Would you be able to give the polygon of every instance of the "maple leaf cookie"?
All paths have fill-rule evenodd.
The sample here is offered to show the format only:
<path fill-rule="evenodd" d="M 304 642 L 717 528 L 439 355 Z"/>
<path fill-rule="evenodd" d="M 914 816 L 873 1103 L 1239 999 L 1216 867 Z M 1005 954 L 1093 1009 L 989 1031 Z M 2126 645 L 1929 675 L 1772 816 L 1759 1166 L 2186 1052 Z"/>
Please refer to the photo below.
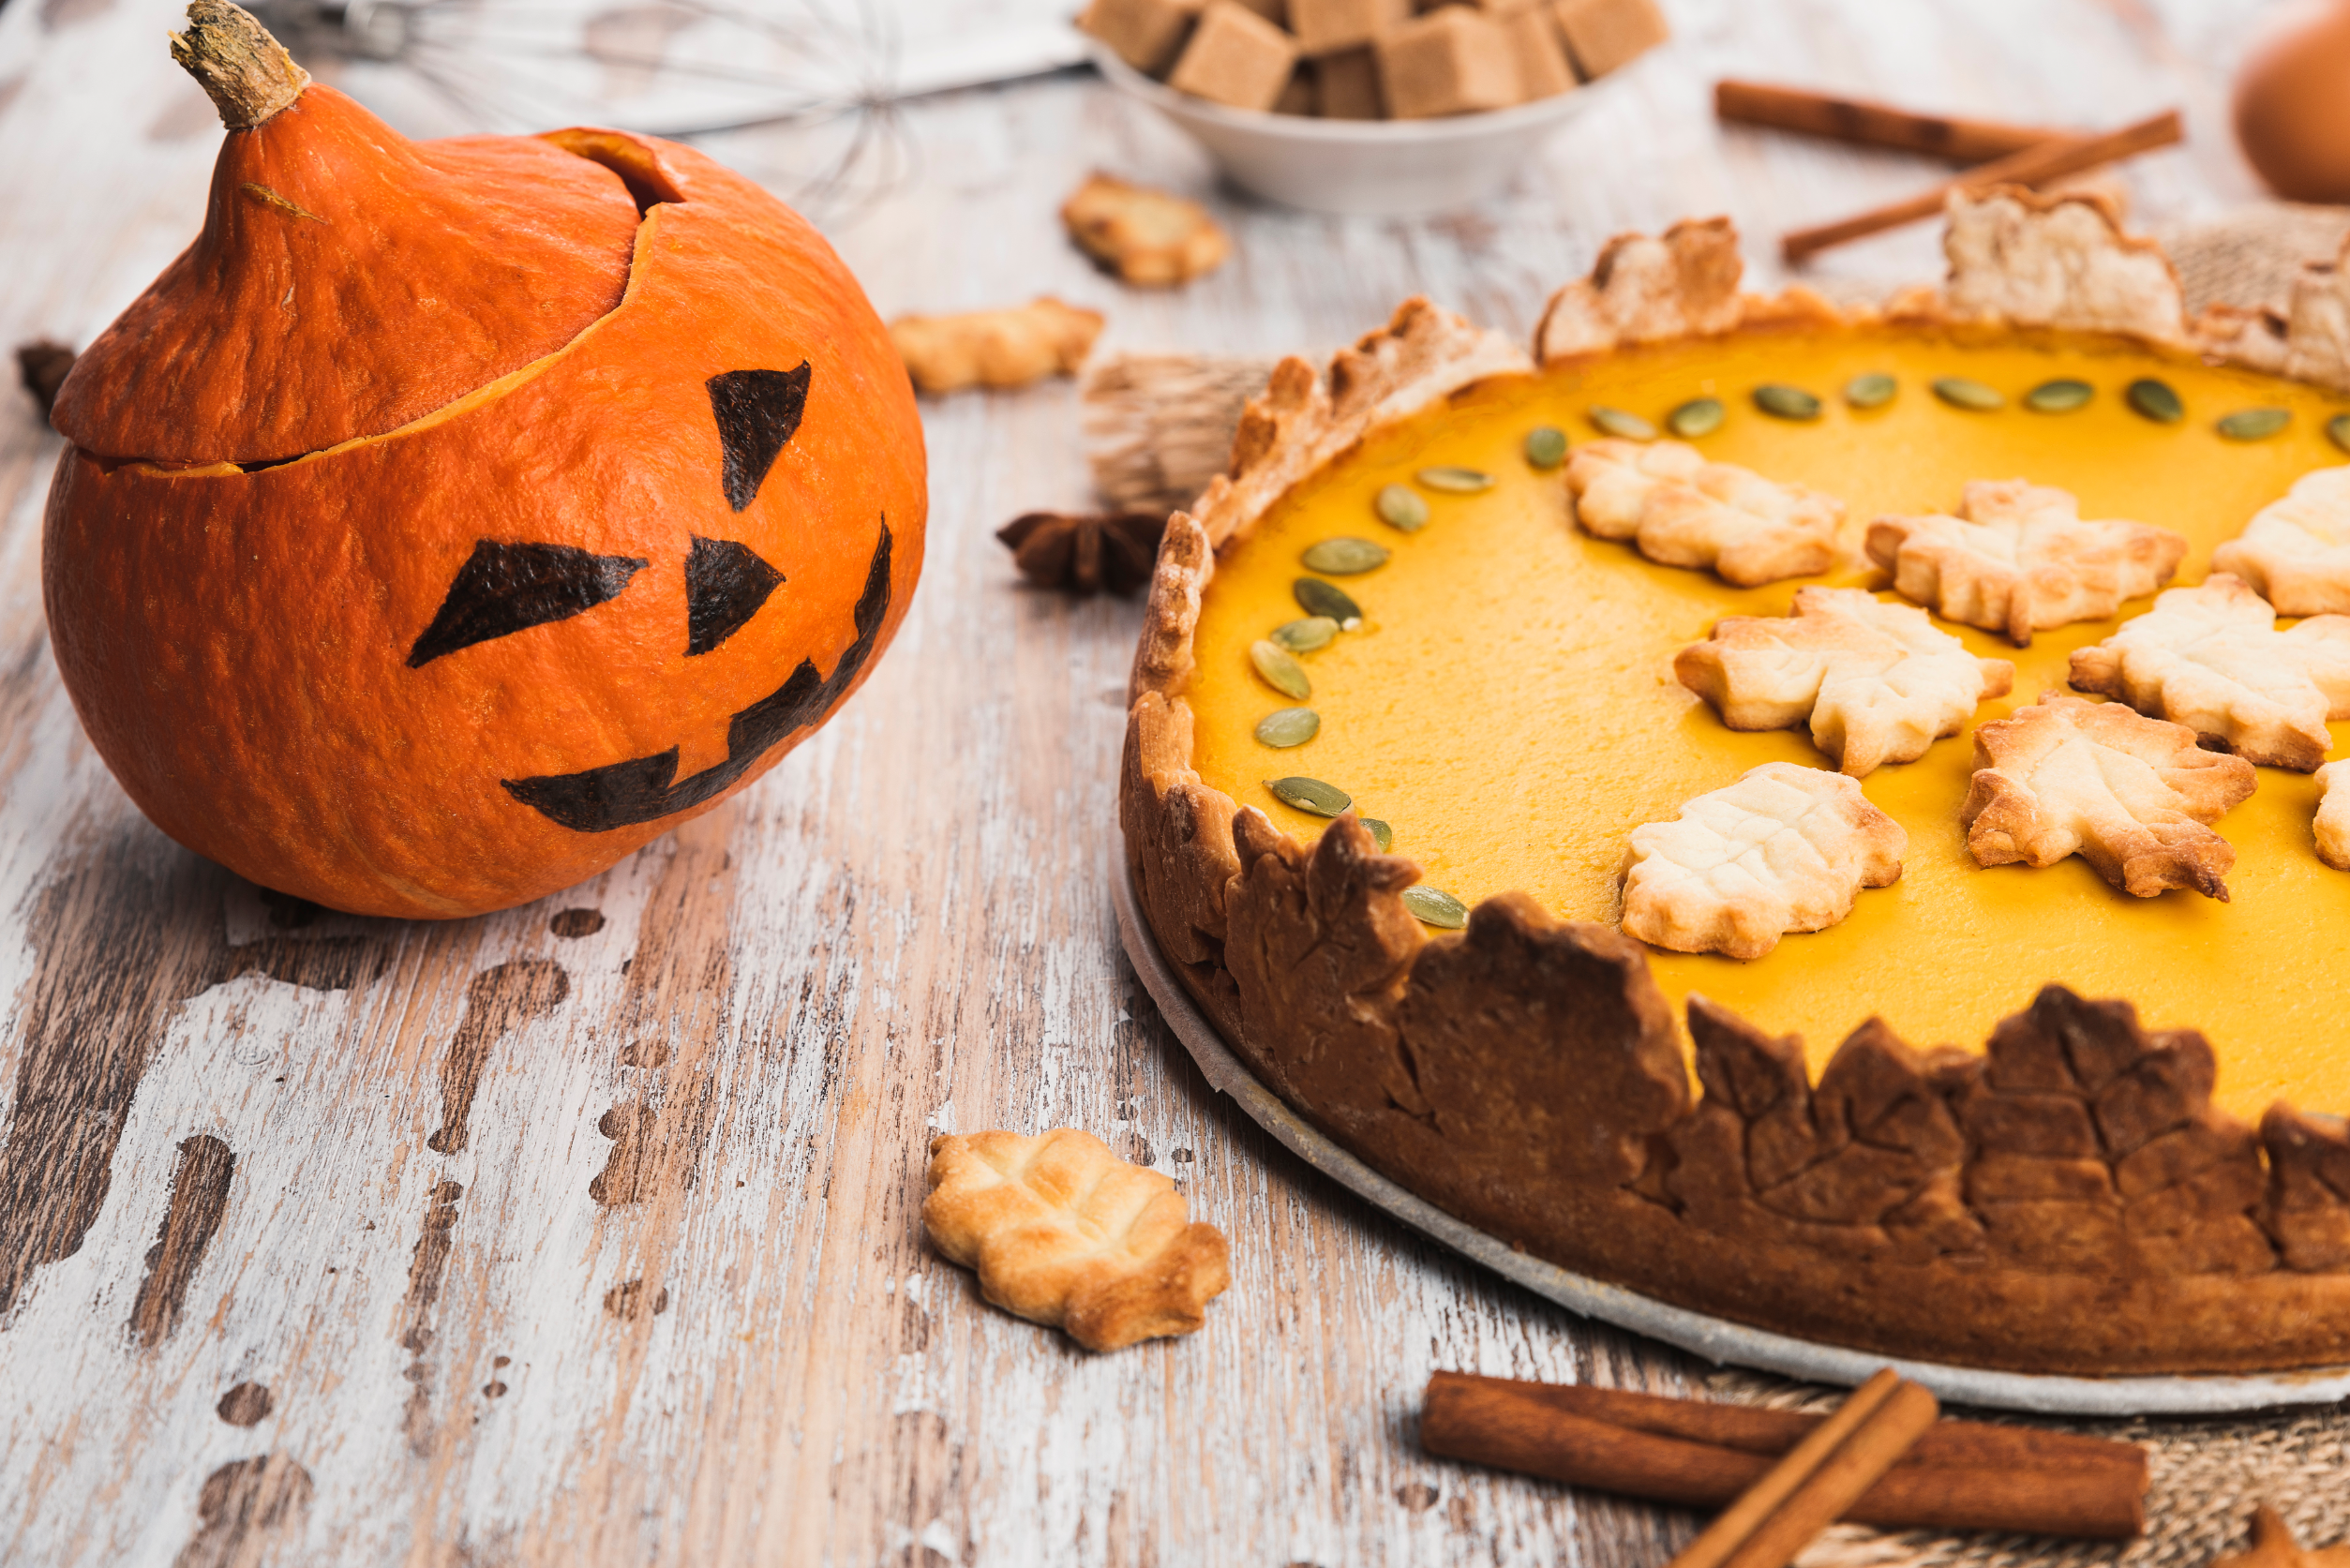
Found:
<path fill-rule="evenodd" d="M 2075 689 L 2120 698 L 2143 713 L 2170 720 L 2256 764 L 2310 771 L 2318 767 L 2330 744 L 2327 720 L 2350 716 L 2350 616 L 2322 615 L 2278 633 L 2271 606 L 2241 580 L 2223 572 L 2195 587 L 2165 590 L 2149 612 L 2126 622 L 2103 641 L 2073 652 L 2069 680 Z"/>
<path fill-rule="evenodd" d="M 2257 513 L 2238 539 L 2220 545 L 2213 555 L 2213 569 L 2237 575 L 2269 602 L 2280 615 L 2298 617 L 2350 611 L 2350 465 L 2315 470 L 2301 477 L 2285 495 Z"/>
<path fill-rule="evenodd" d="M 1753 768 L 1733 784 L 1688 800 L 1675 822 L 1644 824 L 1631 834 L 1631 860 L 1624 889 L 1623 931 L 1643 942 L 1679 951 L 1718 951 L 1744 961 L 1764 956 L 1789 933 L 1820 931 L 1849 917 L 1860 889 L 1886 887 L 1899 878 L 1908 838 L 1900 826 L 1868 801 L 1851 777 L 1776 761 Z"/>
<path fill-rule="evenodd" d="M 1602 539 L 1631 541 L 1642 556 L 1663 564 L 1712 570 L 1743 588 L 1828 570 L 1845 505 L 1834 498 L 1795 485 L 1779 484 L 1740 466 L 1709 462 L 1686 442 L 1597 440 L 1574 450 L 1566 477 L 1573 514 L 1586 530 Z"/>
<path fill-rule="evenodd" d="M 2208 826 L 2255 790 L 2254 769 L 2242 758 L 2201 749 L 2189 727 L 2143 716 L 2120 703 L 2096 703 L 2051 691 L 2010 718 L 1984 724 L 1976 729 L 1976 769 L 1961 814 L 1970 853 L 1984 867 L 2019 862 L 2041 869 L 2077 852 L 2110 883 L 2138 897 L 2152 897 L 2171 888 L 2190 888 L 2220 901 L 2229 898 L 2222 877 L 2236 862 L 2233 848 Z"/>
<path fill-rule="evenodd" d="M 1095 172 L 1065 202 L 1060 214 L 1072 241 L 1091 258 L 1130 284 L 1164 287 L 1183 284 L 1220 266 L 1231 255 L 1231 238 L 1202 205 L 1190 200 Z"/>
<path fill-rule="evenodd" d="M 1789 618 L 1729 617 L 1715 624 L 1709 640 L 1682 649 L 1673 665 L 1680 682 L 1712 705 L 1732 730 L 1765 730 L 1808 724 L 1813 739 L 1850 777 L 1864 777 L 1884 763 L 1914 761 L 1938 738 L 1955 734 L 1983 697 L 2004 695 L 2013 688 L 2013 664 L 1972 656 L 1957 637 L 1937 629 L 1920 608 L 1879 600 L 1864 590 L 1813 586 L 1797 590 Z"/>
<path fill-rule="evenodd" d="M 2081 519 L 2075 497 L 2061 489 L 2016 481 L 1972 481 L 1965 486 L 1956 515 L 1879 518 L 1868 528 L 1864 548 L 1872 560 L 1893 575 L 1897 590 L 1952 620 L 2006 634 L 2018 647 L 2028 645 L 2032 632 L 2114 615 L 2124 601 L 2151 593 L 2174 575 L 2188 546 L 2183 535 L 2134 521 Z"/>
<path fill-rule="evenodd" d="M 2313 823 L 2313 830 L 2319 858 L 2325 864 L 2339 870 L 2350 871 L 2350 761 L 2330 762 L 2317 769 L 2314 777 L 2321 794 Z"/>
<path fill-rule="evenodd" d="M 891 321 L 888 330 L 911 379 L 923 393 L 940 395 L 976 386 L 1009 388 L 1025 386 L 1049 376 L 1073 374 L 1083 364 L 1105 321 L 1100 313 L 1070 306 L 1048 295 L 1023 306 L 941 316 L 906 315 Z"/>
<path fill-rule="evenodd" d="M 1059 1326 L 1088 1349 L 1107 1351 L 1148 1337 L 1190 1333 L 1203 1325 L 1205 1303 L 1229 1284 L 1227 1242 L 1219 1229 L 1189 1222 L 1185 1202 L 1167 1176 L 1118 1159 L 1100 1141 L 1079 1129 L 1060 1127 L 1033 1138 L 998 1130 L 933 1140 L 922 1220 L 934 1245 L 950 1261 L 977 1271 L 984 1298 L 1024 1318 Z"/>

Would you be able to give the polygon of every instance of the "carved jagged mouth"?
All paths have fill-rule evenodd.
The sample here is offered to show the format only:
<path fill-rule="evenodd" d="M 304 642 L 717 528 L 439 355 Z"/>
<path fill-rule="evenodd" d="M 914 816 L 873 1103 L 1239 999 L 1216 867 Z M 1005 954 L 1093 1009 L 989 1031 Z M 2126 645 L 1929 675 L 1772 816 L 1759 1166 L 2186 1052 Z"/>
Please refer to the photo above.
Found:
<path fill-rule="evenodd" d="M 885 520 L 853 618 L 857 635 L 829 678 L 819 677 L 813 660 L 803 660 L 780 688 L 731 716 L 726 761 L 679 781 L 676 777 L 679 748 L 573 773 L 501 781 L 510 795 L 568 829 L 595 833 L 650 822 L 708 802 L 738 782 L 760 758 L 794 734 L 816 724 L 856 678 L 875 650 L 890 602 L 891 535 Z"/>

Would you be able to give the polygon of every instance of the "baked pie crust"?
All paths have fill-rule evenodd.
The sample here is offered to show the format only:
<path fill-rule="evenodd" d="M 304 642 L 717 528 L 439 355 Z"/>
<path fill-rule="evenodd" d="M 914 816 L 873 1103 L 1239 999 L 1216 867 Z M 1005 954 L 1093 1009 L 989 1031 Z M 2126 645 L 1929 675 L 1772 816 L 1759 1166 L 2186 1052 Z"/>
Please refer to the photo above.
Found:
<path fill-rule="evenodd" d="M 2211 1103 L 2218 1064 L 2200 1033 L 2144 1028 L 2128 999 L 2086 999 L 2055 983 L 1991 1030 L 1983 1052 L 1914 1048 L 1876 1019 L 1852 1031 L 1815 1080 L 1798 1045 L 1693 994 L 1682 1028 L 1640 944 L 1608 925 L 1557 918 L 1523 892 L 1485 898 L 1459 933 L 1430 934 L 1399 898 L 1420 874 L 1346 814 L 1309 845 L 1205 782 L 1193 765 L 1193 642 L 1218 548 L 1241 537 L 1299 482 L 1343 457 L 1375 429 L 1535 362 L 1498 336 L 1415 299 L 1317 375 L 1302 359 L 1285 360 L 1242 422 L 1229 472 L 1168 525 L 1133 670 L 1120 786 L 1120 819 L 1138 904 L 1170 966 L 1236 1053 L 1293 1106 L 1374 1167 L 1473 1225 L 1564 1266 L 1678 1305 L 1811 1339 L 1967 1366 L 2078 1375 L 2256 1371 L 2350 1362 L 2350 1131 L 2341 1120 L 2272 1104 L 2255 1128 Z M 2350 388 L 2350 289 L 2339 269 L 2315 269 L 2283 321 L 2218 310 L 2189 321 L 2167 262 L 2093 199 L 2008 191 L 1952 202 L 1947 285 L 1903 293 L 1876 315 L 1886 322 L 2120 334 L 2322 384 Z M 1850 324 L 1853 319 L 1803 289 L 1766 299 L 1737 292 L 1736 235 L 1717 219 L 1610 243 L 1592 276 L 1560 291 L 1535 336 L 1543 366 L 1593 359 L 1631 344 Z"/>

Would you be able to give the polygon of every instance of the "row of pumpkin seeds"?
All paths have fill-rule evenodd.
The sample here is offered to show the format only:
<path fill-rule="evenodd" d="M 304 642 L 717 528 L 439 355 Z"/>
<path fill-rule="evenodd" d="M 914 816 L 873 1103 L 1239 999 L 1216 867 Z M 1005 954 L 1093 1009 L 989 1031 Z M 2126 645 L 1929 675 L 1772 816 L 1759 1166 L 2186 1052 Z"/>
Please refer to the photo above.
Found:
<path fill-rule="evenodd" d="M 1308 616 L 1283 624 L 1251 645 L 1250 659 L 1259 676 L 1278 691 L 1302 704 L 1311 694 L 1310 679 L 1296 655 L 1326 648 L 1340 633 L 1359 630 L 1364 617 L 1358 604 L 1341 589 L 1318 575 L 1295 578 L 1292 592 Z M 1393 552 L 1375 542 L 1352 536 L 1336 536 L 1316 542 L 1302 553 L 1301 564 L 1325 575 L 1357 575 L 1385 564 Z M 1295 810 L 1333 818 L 1354 807 L 1352 796 L 1333 784 L 1305 775 L 1262 781 L 1270 793 Z M 1255 725 L 1254 738 L 1270 748 L 1286 749 L 1305 744 L 1320 732 L 1320 716 L 1313 709 L 1300 706 L 1274 710 Z M 1399 895 L 1406 909 L 1423 922 L 1444 930 L 1465 926 L 1469 909 L 1457 897 L 1431 886 L 1414 885 Z M 1431 519 L 1427 500 L 1408 486 L 1390 483 L 1374 496 L 1373 510 L 1382 521 L 1406 533 L 1418 531 Z M 1425 488 L 1447 494 L 1475 494 L 1493 487 L 1495 476 L 1467 467 L 1445 465 L 1421 469 L 1414 478 Z M 1568 443 L 1564 433 L 1548 426 L 1529 436 L 1526 456 L 1536 469 L 1554 470 L 1564 461 Z M 1384 819 L 1358 817 L 1383 853 L 1392 848 L 1392 828 Z"/>
<path fill-rule="evenodd" d="M 2187 416 L 2184 401 L 2171 385 L 2154 377 L 2131 381 L 2122 394 L 2130 409 L 2156 424 L 2178 424 Z M 1823 399 L 1803 387 L 1768 382 L 1752 390 L 1752 400 L 1760 411 L 1780 419 L 1805 423 L 1822 416 Z M 2273 406 L 2238 410 L 2216 420 L 2214 429 L 2225 439 L 2242 441 L 2261 441 L 2281 434 L 2291 424 L 2290 411 Z M 2093 401 L 2096 389 L 2085 381 L 2065 378 L 2041 382 L 2019 399 L 2028 411 L 2050 414 L 2076 411 Z M 1665 418 L 1665 430 L 1682 439 L 1696 439 L 1717 431 L 1728 416 L 1722 400 L 1703 396 L 1678 405 Z M 1950 406 L 1975 412 L 1994 412 L 2007 406 L 2007 396 L 1988 383 L 1949 375 L 1929 383 L 1935 396 Z M 1864 411 L 1887 406 L 1896 395 L 1899 383 L 1890 374 L 1872 372 L 1851 378 L 1841 391 L 1847 405 Z M 1660 435 L 1656 426 L 1637 414 L 1605 405 L 1589 410 L 1590 421 L 1605 434 L 1625 440 L 1651 441 Z M 2330 418 L 2325 431 L 2334 444 L 2350 453 L 2350 412 Z M 1529 436 L 1528 455 L 1534 458 L 1534 441 L 1556 436 L 1559 457 L 1564 459 L 1564 438 L 1547 427 Z"/>

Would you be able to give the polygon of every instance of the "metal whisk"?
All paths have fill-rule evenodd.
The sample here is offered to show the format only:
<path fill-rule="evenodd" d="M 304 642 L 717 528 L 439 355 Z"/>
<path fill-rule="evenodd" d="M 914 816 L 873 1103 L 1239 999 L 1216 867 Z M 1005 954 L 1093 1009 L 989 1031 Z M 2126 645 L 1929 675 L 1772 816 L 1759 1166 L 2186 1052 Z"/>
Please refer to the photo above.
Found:
<path fill-rule="evenodd" d="M 910 171 L 911 150 L 893 105 L 901 95 L 898 29 L 880 0 L 627 0 L 598 9 L 545 0 L 258 0 L 250 7 L 305 65 L 408 128 L 439 132 L 520 131 L 588 122 L 677 138 L 758 127 L 787 127 L 783 150 L 791 173 L 780 194 L 814 217 L 840 219 L 894 188 Z"/>

